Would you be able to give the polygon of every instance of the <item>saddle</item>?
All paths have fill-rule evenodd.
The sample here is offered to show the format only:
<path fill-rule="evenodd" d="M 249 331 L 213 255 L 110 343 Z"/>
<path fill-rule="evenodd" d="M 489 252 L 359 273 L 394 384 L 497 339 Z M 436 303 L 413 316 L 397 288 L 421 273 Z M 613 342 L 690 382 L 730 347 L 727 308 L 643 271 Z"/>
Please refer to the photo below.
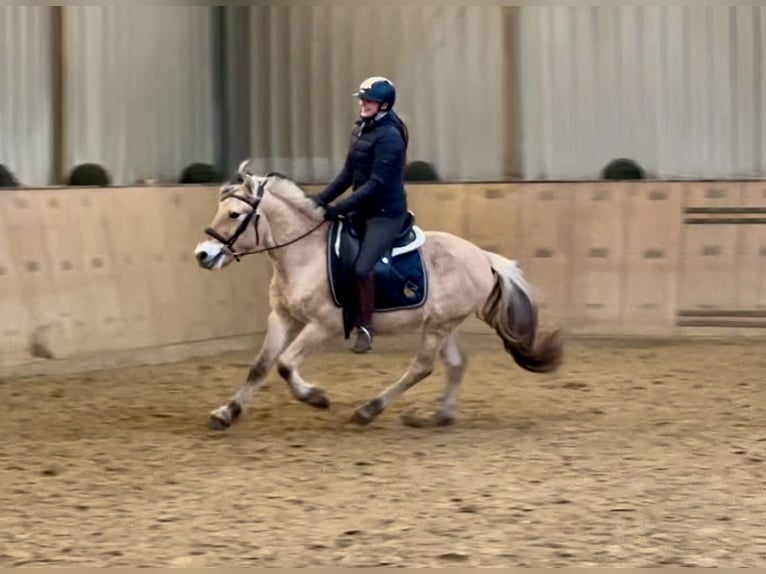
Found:
<path fill-rule="evenodd" d="M 416 225 L 414 214 L 410 211 L 392 245 L 373 268 L 374 284 L 374 312 L 388 312 L 420 307 L 425 303 L 427 296 L 428 280 L 421 249 L 425 241 L 425 233 Z M 354 282 L 353 271 L 363 237 L 363 224 L 350 217 L 332 222 L 329 232 L 327 266 L 331 294 L 335 305 L 343 309 L 344 337 L 348 339 L 356 319 L 357 298 Z"/>

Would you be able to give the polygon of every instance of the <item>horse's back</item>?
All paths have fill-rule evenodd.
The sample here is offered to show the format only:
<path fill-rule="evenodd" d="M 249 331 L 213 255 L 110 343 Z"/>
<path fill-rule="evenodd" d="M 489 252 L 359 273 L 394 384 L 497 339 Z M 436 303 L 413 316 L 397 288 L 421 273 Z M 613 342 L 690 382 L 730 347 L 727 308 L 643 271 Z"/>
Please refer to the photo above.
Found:
<path fill-rule="evenodd" d="M 424 245 L 425 251 L 444 252 L 448 252 L 451 250 L 458 250 L 454 253 L 461 257 L 478 259 L 483 264 L 487 259 L 484 250 L 471 241 L 450 232 L 438 230 L 428 230 L 423 232 L 426 238 Z"/>
<path fill-rule="evenodd" d="M 425 232 L 426 239 L 424 244 L 421 248 L 424 256 L 426 267 L 432 287 L 431 292 L 435 289 L 442 290 L 457 290 L 465 295 L 469 299 L 477 298 L 483 300 L 491 291 L 493 280 L 491 264 L 486 252 L 475 244 L 450 232 L 430 230 Z"/>

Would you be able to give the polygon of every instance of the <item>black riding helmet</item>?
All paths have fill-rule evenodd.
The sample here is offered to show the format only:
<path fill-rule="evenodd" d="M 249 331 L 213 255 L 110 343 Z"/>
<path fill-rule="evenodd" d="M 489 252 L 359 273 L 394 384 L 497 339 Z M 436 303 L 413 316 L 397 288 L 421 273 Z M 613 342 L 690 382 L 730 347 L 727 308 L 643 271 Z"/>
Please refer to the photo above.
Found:
<path fill-rule="evenodd" d="M 381 103 L 384 109 L 388 110 L 392 109 L 396 100 L 396 90 L 392 82 L 386 78 L 381 76 L 374 76 L 364 80 L 360 85 L 358 92 L 352 94 L 360 99 Z"/>

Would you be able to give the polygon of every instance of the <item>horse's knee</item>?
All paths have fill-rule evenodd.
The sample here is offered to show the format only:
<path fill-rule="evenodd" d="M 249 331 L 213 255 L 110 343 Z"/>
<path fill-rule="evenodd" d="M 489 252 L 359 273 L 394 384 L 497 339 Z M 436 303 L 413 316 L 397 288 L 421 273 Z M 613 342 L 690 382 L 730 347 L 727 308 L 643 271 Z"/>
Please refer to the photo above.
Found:
<path fill-rule="evenodd" d="M 432 360 L 422 360 L 415 363 L 414 373 L 415 377 L 419 379 L 425 378 L 431 375 L 434 369 L 434 365 Z"/>
<path fill-rule="evenodd" d="M 265 377 L 269 369 L 269 365 L 267 360 L 262 359 L 258 359 L 255 363 L 250 369 L 247 376 L 247 382 L 255 382 L 260 381 L 264 377 Z"/>

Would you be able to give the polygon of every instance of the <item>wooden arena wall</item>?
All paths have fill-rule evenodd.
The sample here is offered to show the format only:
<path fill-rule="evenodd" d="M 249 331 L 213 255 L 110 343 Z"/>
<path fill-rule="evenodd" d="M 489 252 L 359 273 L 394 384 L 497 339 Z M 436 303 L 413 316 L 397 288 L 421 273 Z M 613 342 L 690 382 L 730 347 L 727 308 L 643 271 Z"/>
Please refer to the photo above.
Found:
<path fill-rule="evenodd" d="M 592 182 L 421 184 L 408 186 L 411 207 L 423 229 L 449 231 L 518 261 L 539 294 L 543 323 L 562 325 L 569 334 L 623 336 L 727 335 L 766 334 L 766 182 L 644 182 L 628 183 Z M 266 328 L 270 266 L 265 256 L 251 257 L 219 273 L 204 272 L 194 263 L 193 249 L 214 212 L 216 195 L 214 187 L 177 187 L 52 188 L 0 191 L 0 369 L 75 357 L 97 357 L 105 353 L 198 344 L 211 349 L 216 341 L 253 337 Z M 471 320 L 467 331 L 492 333 L 484 324 Z"/>

